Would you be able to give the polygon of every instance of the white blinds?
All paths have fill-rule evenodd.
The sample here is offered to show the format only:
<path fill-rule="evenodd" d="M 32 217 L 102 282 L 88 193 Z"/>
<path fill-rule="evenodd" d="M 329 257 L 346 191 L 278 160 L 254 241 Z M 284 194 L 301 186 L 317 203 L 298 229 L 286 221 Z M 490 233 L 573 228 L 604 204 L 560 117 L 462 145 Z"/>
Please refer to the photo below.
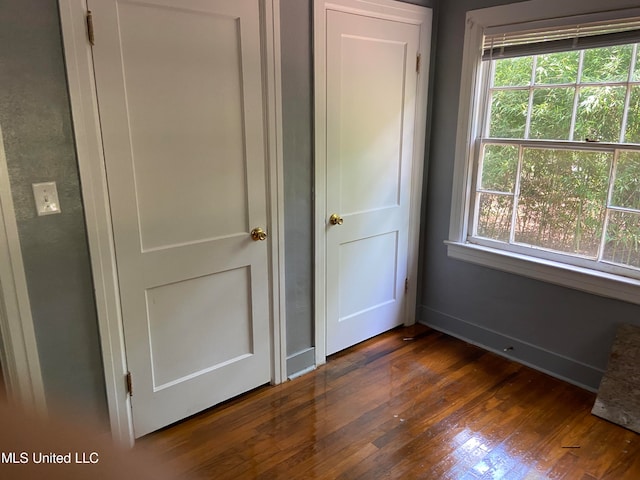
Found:
<path fill-rule="evenodd" d="M 512 57 L 581 49 L 640 42 L 640 17 L 635 17 L 622 20 L 566 25 L 559 27 L 553 27 L 505 32 L 485 33 L 483 45 L 483 59 Z"/>

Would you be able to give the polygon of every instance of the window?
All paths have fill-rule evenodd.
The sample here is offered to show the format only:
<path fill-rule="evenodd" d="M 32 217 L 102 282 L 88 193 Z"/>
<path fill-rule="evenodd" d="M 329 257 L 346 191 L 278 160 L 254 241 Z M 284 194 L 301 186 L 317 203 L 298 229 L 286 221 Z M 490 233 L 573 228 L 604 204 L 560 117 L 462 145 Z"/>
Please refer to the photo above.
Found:
<path fill-rule="evenodd" d="M 513 5 L 470 12 L 472 22 L 467 22 L 457 155 L 449 252 L 450 256 L 640 303 L 640 116 L 640 12 L 634 11 L 572 16 L 562 15 L 550 20 L 536 18 L 535 7 L 523 14 Z M 553 12 L 551 1 L 537 0 L 538 11 Z M 619 295 L 615 293 L 621 283 L 631 288 Z M 511 23 L 498 23 L 500 18 L 510 17 Z M 584 276 L 598 277 L 595 283 Z"/>
<path fill-rule="evenodd" d="M 640 267 L 640 144 L 640 67 L 637 63 L 637 44 L 623 45 L 483 61 L 483 68 L 488 70 L 483 120 L 484 126 L 478 151 L 476 190 L 472 212 L 472 239 L 482 239 L 550 251 L 592 260 L 606 267 L 610 264 L 629 268 L 628 275 L 637 275 Z"/>

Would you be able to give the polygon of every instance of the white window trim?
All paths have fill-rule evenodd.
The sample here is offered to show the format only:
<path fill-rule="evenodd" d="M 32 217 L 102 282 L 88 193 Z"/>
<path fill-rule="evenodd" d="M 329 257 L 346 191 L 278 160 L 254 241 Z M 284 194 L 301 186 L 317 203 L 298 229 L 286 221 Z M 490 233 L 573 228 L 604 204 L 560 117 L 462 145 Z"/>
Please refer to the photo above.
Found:
<path fill-rule="evenodd" d="M 600 0 L 584 0 L 580 2 L 559 2 L 555 0 L 533 0 L 525 2 L 471 11 L 467 13 L 463 52 L 452 196 L 449 238 L 446 242 L 448 255 L 453 258 L 599 295 L 619 299 L 640 305 L 640 280 L 506 251 L 500 249 L 468 243 L 469 215 L 473 183 L 473 163 L 475 156 L 477 132 L 481 125 L 478 116 L 482 110 L 478 93 L 480 83 L 483 32 L 487 29 L 510 29 L 509 25 L 537 22 L 536 26 L 555 25 L 572 22 L 572 18 L 585 15 L 591 21 L 631 17 L 629 10 L 637 7 L 637 2 L 630 0 L 609 0 L 604 7 Z"/>

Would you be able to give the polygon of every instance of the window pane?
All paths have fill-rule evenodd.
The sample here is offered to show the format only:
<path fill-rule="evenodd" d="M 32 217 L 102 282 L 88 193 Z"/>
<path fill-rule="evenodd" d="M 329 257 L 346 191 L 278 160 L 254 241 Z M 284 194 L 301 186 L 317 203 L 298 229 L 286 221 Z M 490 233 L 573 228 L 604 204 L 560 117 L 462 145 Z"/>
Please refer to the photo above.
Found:
<path fill-rule="evenodd" d="M 632 80 L 635 81 L 640 81 L 640 48 L 638 48 L 636 54 L 635 68 Z"/>
<path fill-rule="evenodd" d="M 573 51 L 571 52 L 566 52 L 538 55 L 537 59 L 535 84 L 541 84 L 575 83 L 577 79 L 579 59 L 579 51 Z"/>
<path fill-rule="evenodd" d="M 535 90 L 533 96 L 533 108 L 531 114 L 531 121 L 529 138 L 538 139 L 568 140 L 570 131 L 575 89 L 572 87 L 564 87 L 562 88 L 544 88 Z"/>
<path fill-rule="evenodd" d="M 623 45 L 601 48 L 597 48 L 585 50 L 582 76 L 581 83 L 596 82 L 600 83 L 605 82 L 627 81 L 628 79 L 632 53 L 632 45 Z"/>
<path fill-rule="evenodd" d="M 621 151 L 618 157 L 613 191 L 611 203 L 615 206 L 640 210 L 640 152 L 628 151 Z"/>
<path fill-rule="evenodd" d="M 576 151 L 553 149 L 524 149 L 515 237 L 516 242 L 533 245 L 558 251 L 595 257 L 599 246 L 605 210 L 610 165 L 612 160 L 612 153 Z"/>
<path fill-rule="evenodd" d="M 493 138 L 524 138 L 526 119 L 526 115 L 528 107 L 528 91 L 524 90 L 509 90 L 507 91 L 494 91 L 492 95 L 491 108 L 490 131 L 489 136 Z"/>
<path fill-rule="evenodd" d="M 481 189 L 505 192 L 513 192 L 514 190 L 518 159 L 518 154 L 519 148 L 516 146 L 494 145 L 485 145 L 482 163 Z"/>
<path fill-rule="evenodd" d="M 612 211 L 610 213 L 606 239 L 603 255 L 603 259 L 611 262 L 640 268 L 640 214 Z"/>
<path fill-rule="evenodd" d="M 513 197 L 511 196 L 482 193 L 479 196 L 479 210 L 477 228 L 477 236 L 507 242 L 509 241 L 512 215 Z"/>
<path fill-rule="evenodd" d="M 619 142 L 626 90 L 625 87 L 607 87 L 585 87 L 580 89 L 574 137 L 576 141 L 589 139 L 610 142 Z"/>
<path fill-rule="evenodd" d="M 640 143 L 640 86 L 632 86 L 631 88 L 630 103 L 628 109 L 627 123 L 625 135 L 625 143 Z"/>
<path fill-rule="evenodd" d="M 495 61 L 495 69 L 494 86 L 522 86 L 529 85 L 531 81 L 533 61 L 533 57 L 517 57 L 513 58 L 505 59 Z"/>

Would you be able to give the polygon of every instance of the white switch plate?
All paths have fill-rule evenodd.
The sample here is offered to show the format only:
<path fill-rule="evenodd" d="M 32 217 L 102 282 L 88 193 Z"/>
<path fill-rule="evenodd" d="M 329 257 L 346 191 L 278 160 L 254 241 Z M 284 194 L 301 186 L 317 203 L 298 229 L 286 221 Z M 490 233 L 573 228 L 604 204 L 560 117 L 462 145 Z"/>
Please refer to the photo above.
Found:
<path fill-rule="evenodd" d="M 42 183 L 38 183 L 32 184 L 35 202 L 38 215 L 39 216 L 61 213 L 58 197 L 56 182 L 44 182 Z"/>

